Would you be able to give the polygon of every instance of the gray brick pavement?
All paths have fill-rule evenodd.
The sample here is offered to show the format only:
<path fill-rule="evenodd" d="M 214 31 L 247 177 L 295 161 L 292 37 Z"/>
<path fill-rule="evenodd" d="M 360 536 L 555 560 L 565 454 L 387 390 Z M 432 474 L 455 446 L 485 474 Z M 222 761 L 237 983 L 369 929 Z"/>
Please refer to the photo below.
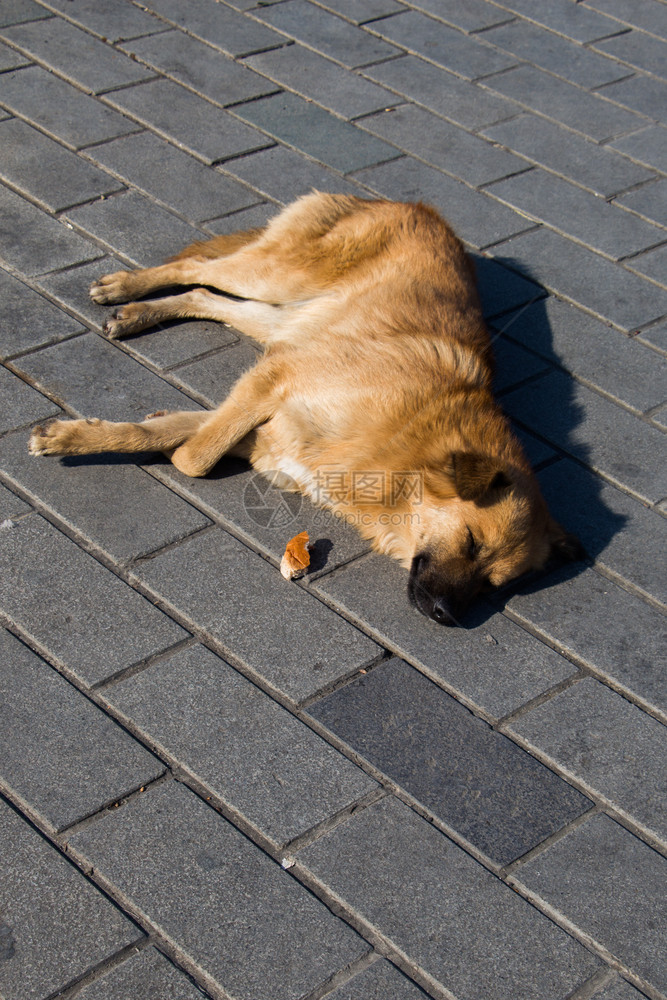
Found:
<path fill-rule="evenodd" d="M 666 403 L 665 4 L 651 0 L 290 0 L 269 4 L 248 0 L 0 0 L 0 250 L 3 320 L 0 326 L 0 798 L 0 994 L 8 1000 L 251 998 L 255 1000 L 506 1000 L 660 1000 L 667 995 L 664 962 L 664 682 L 666 487 L 662 458 Z M 99 275 L 126 265 L 157 263 L 189 241 L 266 223 L 280 205 L 313 188 L 434 202 L 473 249 L 480 291 L 496 344 L 498 386 L 558 519 L 582 537 L 589 559 L 480 601 L 459 630 L 437 628 L 408 607 L 405 570 L 368 550 L 358 533 L 291 494 L 280 494 L 236 459 L 203 479 L 186 479 L 160 456 L 33 459 L 25 449 L 29 425 L 62 412 L 137 419 L 157 408 L 215 406 L 257 350 L 235 330 L 206 321 L 175 322 L 115 345 L 99 336 L 109 310 L 89 302 L 86 288 Z M 315 542 L 311 574 L 290 585 L 277 572 L 285 540 L 305 527 Z"/>

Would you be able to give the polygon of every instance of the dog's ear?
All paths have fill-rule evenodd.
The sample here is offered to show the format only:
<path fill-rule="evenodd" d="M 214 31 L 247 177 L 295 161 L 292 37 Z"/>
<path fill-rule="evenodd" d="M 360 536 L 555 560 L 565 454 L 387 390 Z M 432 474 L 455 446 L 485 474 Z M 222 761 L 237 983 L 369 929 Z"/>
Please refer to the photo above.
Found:
<path fill-rule="evenodd" d="M 497 498 L 501 491 L 505 490 L 511 486 L 512 482 L 506 471 L 496 459 L 470 452 L 454 452 L 451 457 L 454 483 L 457 494 L 461 499 L 481 504 Z"/>
<path fill-rule="evenodd" d="M 551 545 L 550 554 L 550 558 L 560 563 L 567 563 L 580 561 L 586 558 L 587 554 L 582 543 L 575 535 L 568 532 L 560 525 L 557 522 L 553 521 L 550 527 L 550 541 Z"/>

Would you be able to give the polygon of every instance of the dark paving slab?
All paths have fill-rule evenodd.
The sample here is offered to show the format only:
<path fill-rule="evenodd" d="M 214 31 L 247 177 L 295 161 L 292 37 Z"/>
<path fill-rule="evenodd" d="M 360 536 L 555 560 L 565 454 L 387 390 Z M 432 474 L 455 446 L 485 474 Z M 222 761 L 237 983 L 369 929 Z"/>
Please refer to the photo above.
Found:
<path fill-rule="evenodd" d="M 102 876 L 130 898 L 144 916 L 158 925 L 165 936 L 183 948 L 219 985 L 240 1000 L 279 994 L 287 1000 L 299 1000 L 370 949 L 366 943 L 227 821 L 181 785 L 169 781 L 131 800 L 121 809 L 75 835 L 70 842 Z"/>
<path fill-rule="evenodd" d="M 283 39 L 280 35 L 258 22 L 255 18 L 244 17 L 236 11 L 213 0 L 200 0 L 195 4 L 185 7 L 180 0 L 146 0 L 144 7 L 158 15 L 165 20 L 184 29 L 187 33 L 199 38 L 228 54 L 234 56 L 242 56 L 283 44 Z"/>
<path fill-rule="evenodd" d="M 123 40 L 164 30 L 166 26 L 161 20 L 135 6 L 127 0 L 105 0 L 104 4 L 100 4 L 94 0 L 48 0 L 48 11 L 56 11 L 70 21 L 110 42 L 115 43 Z"/>
<path fill-rule="evenodd" d="M 49 211 L 56 212 L 74 205 L 120 190 L 123 184 L 20 120 L 7 120 L 0 125 L 0 176 L 15 188 Z"/>
<path fill-rule="evenodd" d="M 359 25 L 377 18 L 393 14 L 403 10 L 402 4 L 396 0 L 361 0 L 361 4 L 358 0 L 327 0 L 321 5 L 328 10 L 338 14 L 355 24 Z"/>
<path fill-rule="evenodd" d="M 143 937 L 142 932 L 66 859 L 9 806 L 0 799 L 0 849 L 3 877 L 0 881 L 0 902 L 3 954 L 4 961 L 0 965 L 0 988 L 6 1000 L 34 1000 L 51 995 L 54 989 L 59 991 L 120 950 Z"/>
<path fill-rule="evenodd" d="M 10 70 L 22 67 L 29 65 L 29 60 L 7 45 L 0 43 L 0 71 L 4 72 Z"/>
<path fill-rule="evenodd" d="M 335 172 L 300 155 L 294 151 L 281 146 L 268 149 L 224 163 L 225 171 L 251 185 L 264 195 L 277 201 L 286 204 L 300 196 L 308 193 L 313 189 L 334 193 L 353 194 L 360 196 L 368 196 L 368 190 L 345 179 Z"/>
<path fill-rule="evenodd" d="M 23 357 L 14 362 L 18 368 L 66 403 L 81 416 L 92 416 L 113 420 L 143 420 L 146 415 L 159 409 L 198 410 L 201 406 L 130 357 L 114 344 L 92 332 L 74 341 L 67 341 Z"/>
<path fill-rule="evenodd" d="M 336 63 L 297 43 L 249 57 L 245 63 L 276 83 L 348 119 L 392 106 L 398 102 L 397 96 L 389 91 L 356 74 L 351 74 Z"/>
<path fill-rule="evenodd" d="M 0 368 L 0 388 L 3 399 L 3 412 L 0 418 L 0 433 L 29 424 L 36 420 L 51 417 L 60 413 L 60 408 L 13 373 L 4 368 Z"/>
<path fill-rule="evenodd" d="M 527 165 L 524 161 L 470 133 L 414 105 L 405 105 L 383 113 L 364 118 L 361 126 L 432 165 L 459 177 L 465 177 L 468 184 L 475 186 L 486 184 L 525 169 Z"/>
<path fill-rule="evenodd" d="M 651 835 L 667 844 L 667 796 L 665 792 L 663 751 L 664 747 L 664 725 L 592 677 L 585 679 L 520 718 L 507 729 L 540 757 L 629 817 Z"/>
<path fill-rule="evenodd" d="M 564 373 L 554 372 L 525 387 L 516 390 L 503 397 L 503 406 L 514 418 L 539 433 L 553 444 L 599 471 L 622 487 L 651 502 L 659 500 L 667 494 L 667 443 L 660 432 L 598 394 L 576 382 Z"/>
<path fill-rule="evenodd" d="M 511 19 L 512 15 L 496 5 L 485 0 L 471 0 L 463 5 L 454 0 L 413 0 L 411 5 L 433 16 L 466 32 L 474 32 L 489 28 L 496 24 L 503 23 Z"/>
<path fill-rule="evenodd" d="M 48 17 L 49 13 L 44 7 L 30 0 L 3 0 L 0 10 L 0 25 L 4 26 L 6 25 L 39 19 L 41 17 Z"/>
<path fill-rule="evenodd" d="M 423 1000 L 427 995 L 386 960 L 380 960 L 344 985 L 334 990 L 331 994 L 331 1000 Z"/>
<path fill-rule="evenodd" d="M 409 605 L 407 594 L 407 572 L 386 557 L 373 555 L 316 582 L 317 589 L 395 651 L 452 691 L 460 699 L 492 720 L 502 717 L 573 673 L 574 666 L 501 615 L 494 615 L 490 607 L 482 604 L 466 618 L 464 629 L 446 629 L 424 618 Z"/>
<path fill-rule="evenodd" d="M 171 80 L 160 78 L 107 94 L 106 99 L 112 105 L 209 164 L 227 158 L 267 146 L 272 142 L 268 137 L 236 119 L 224 111 Z"/>
<path fill-rule="evenodd" d="M 517 61 L 514 56 L 501 52 L 477 38 L 464 35 L 443 23 L 416 11 L 408 11 L 399 15 L 373 23 L 369 28 L 387 40 L 444 68 L 466 79 L 471 80 L 514 67 Z"/>
<path fill-rule="evenodd" d="M 128 182 L 194 222 L 202 221 L 251 206 L 258 200 L 248 189 L 216 170 L 207 169 L 203 164 L 151 133 L 145 132 L 96 146 L 89 154 L 101 165 Z M 155 170 L 156 163 L 160 163 L 161 169 Z"/>
<path fill-rule="evenodd" d="M 226 397 L 238 379 L 258 361 L 259 349 L 249 339 L 244 337 L 223 350 L 199 360 L 184 364 L 173 370 L 172 377 L 187 391 L 191 391 L 204 398 L 211 408 L 217 407 Z M 150 351 L 150 342 L 147 341 L 145 350 Z"/>
<path fill-rule="evenodd" d="M 187 637 L 187 633 L 69 539 L 36 514 L 17 522 L 13 528 L 0 534 L 0 608 L 8 620 L 15 623 L 29 639 L 87 684 L 95 684 Z"/>
<path fill-rule="evenodd" d="M 641 31 L 630 31 L 617 34 L 613 37 L 596 42 L 594 48 L 600 51 L 613 56 L 623 63 L 646 72 L 654 74 L 665 79 L 666 75 L 664 61 L 664 43 L 661 39 L 653 38 Z"/>
<path fill-rule="evenodd" d="M 308 712 L 415 798 L 440 820 L 498 865 L 508 864 L 591 807 L 592 803 L 465 709 L 418 671 L 394 658 L 309 707 Z"/>
<path fill-rule="evenodd" d="M 137 1000 L 151 1000 L 155 998 L 162 1000 L 204 1000 L 205 995 L 197 987 L 190 978 L 177 968 L 153 947 L 145 948 L 82 989 L 79 994 L 82 1000 L 126 1000 L 129 996 Z"/>
<path fill-rule="evenodd" d="M 3 321 L 0 337 L 0 356 L 6 357 L 82 332 L 82 325 L 27 285 L 0 269 L 0 293 L 3 303 Z"/>
<path fill-rule="evenodd" d="M 628 983 L 617 978 L 597 995 L 597 1000 L 641 1000 L 645 995 L 636 990 Z"/>
<path fill-rule="evenodd" d="M 483 129 L 483 134 L 494 141 L 510 148 L 529 160 L 561 175 L 598 195 L 608 197 L 649 179 L 653 176 L 650 170 L 621 155 L 609 146 L 602 146 L 547 119 L 537 115 L 524 113 L 509 120 Z"/>
<path fill-rule="evenodd" d="M 150 754 L 91 702 L 83 698 L 78 691 L 53 669 L 5 630 L 0 630 L 0 776 L 6 788 L 54 830 L 59 830 L 93 813 L 159 776 L 165 768 Z"/>
<path fill-rule="evenodd" d="M 262 20 L 284 34 L 280 41 L 284 44 L 284 35 L 294 39 L 349 68 L 361 67 L 399 54 L 399 49 L 305 0 L 287 0 L 287 2 L 264 8 L 256 13 Z"/>
<path fill-rule="evenodd" d="M 18 497 L 4 486 L 0 486 L 0 517 L 5 528 L 10 527 L 5 523 L 8 519 L 21 517 L 31 512 L 30 506 L 24 501 Z"/>
<path fill-rule="evenodd" d="M 187 539 L 178 549 L 171 549 L 137 566 L 133 572 L 140 581 L 170 606 L 177 609 L 231 654 L 265 679 L 270 685 L 295 701 L 300 701 L 373 661 L 381 651 L 377 645 L 299 587 L 283 579 L 278 570 L 220 528 Z"/>
<path fill-rule="evenodd" d="M 502 8 L 525 17 L 550 30 L 578 42 L 584 43 L 613 34 L 619 30 L 618 25 L 614 20 L 584 6 L 574 6 L 567 0 L 544 0 L 538 10 L 530 0 L 503 0 Z"/>
<path fill-rule="evenodd" d="M 85 456 L 37 459 L 28 453 L 25 432 L 0 438 L 0 467 L 7 477 L 32 499 L 51 511 L 73 531 L 121 562 L 170 544 L 210 523 L 206 517 L 122 456 Z"/>
<path fill-rule="evenodd" d="M 15 193 L 2 186 L 0 190 L 0 211 L 2 215 L 2 226 L 0 230 L 0 260 L 30 276 L 58 267 L 63 267 L 76 263 L 94 259 L 100 255 L 99 248 Z"/>
<path fill-rule="evenodd" d="M 667 926 L 667 863 L 663 857 L 606 816 L 598 815 L 560 840 L 541 855 L 522 866 L 512 878 L 536 897 L 546 902 L 642 977 L 655 989 L 664 991 L 667 981 L 665 930 Z"/>
<path fill-rule="evenodd" d="M 667 286 L 667 243 L 652 251 L 634 258 L 628 262 L 628 266 L 634 270 L 659 283 L 663 286 Z"/>
<path fill-rule="evenodd" d="M 117 709 L 155 746 L 170 756 L 278 848 L 350 805 L 376 787 L 376 783 L 306 726 L 209 650 L 197 645 L 174 655 L 109 688 L 102 696 Z"/>
<path fill-rule="evenodd" d="M 667 82 L 650 77 L 637 75 L 623 81 L 605 87 L 601 92 L 607 98 L 651 118 L 655 118 L 664 122 L 666 118 L 665 103 L 667 96 Z"/>
<path fill-rule="evenodd" d="M 589 568 L 575 573 L 569 568 L 565 568 L 550 577 L 548 587 L 537 589 L 528 586 L 509 600 L 508 605 L 513 615 L 544 636 L 553 644 L 581 660 L 602 679 L 652 709 L 667 715 L 667 693 L 664 687 L 665 640 L 667 636 L 667 625 L 661 612 Z"/>
<path fill-rule="evenodd" d="M 654 124 L 626 136 L 622 136 L 611 143 L 614 148 L 643 164 L 650 168 L 654 167 L 658 169 L 664 168 L 665 158 L 665 152 L 667 148 L 667 128 L 660 124 Z"/>
<path fill-rule="evenodd" d="M 414 812 L 390 796 L 353 816 L 350 821 L 298 853 L 298 860 L 321 885 L 325 885 L 441 985 L 462 1000 L 484 1000 L 492 995 L 497 1000 L 549 1000 L 566 997 L 598 968 L 598 960 Z"/>
<path fill-rule="evenodd" d="M 294 94 L 283 93 L 236 106 L 233 113 L 287 145 L 294 147 L 326 165 L 345 173 L 395 158 L 400 154 L 398 150 L 352 125 L 341 120 L 313 103 Z"/>
<path fill-rule="evenodd" d="M 75 84 L 92 93 L 99 93 L 146 79 L 151 75 L 149 70 L 61 18 L 53 18 L 45 21 L 41 20 L 2 29 L 2 37 L 11 43 L 27 56 L 45 64 Z"/>
<path fill-rule="evenodd" d="M 176 29 L 172 29 L 147 37 L 142 37 L 122 46 L 123 50 L 155 70 L 173 79 L 209 99 L 224 106 L 265 95 L 277 89 L 275 85 L 204 43 Z"/>

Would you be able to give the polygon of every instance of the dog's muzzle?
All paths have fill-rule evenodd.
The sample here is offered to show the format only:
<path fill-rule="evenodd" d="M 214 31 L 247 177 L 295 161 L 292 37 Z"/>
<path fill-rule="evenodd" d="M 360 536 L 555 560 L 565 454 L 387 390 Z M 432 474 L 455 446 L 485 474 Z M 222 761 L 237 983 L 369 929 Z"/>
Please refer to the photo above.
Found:
<path fill-rule="evenodd" d="M 429 557 L 424 554 L 419 554 L 413 558 L 410 571 L 408 585 L 408 597 L 412 605 L 421 613 L 439 624 L 451 627 L 460 625 L 459 616 L 462 609 L 450 597 L 443 593 L 436 593 L 436 588 L 429 585 Z"/>

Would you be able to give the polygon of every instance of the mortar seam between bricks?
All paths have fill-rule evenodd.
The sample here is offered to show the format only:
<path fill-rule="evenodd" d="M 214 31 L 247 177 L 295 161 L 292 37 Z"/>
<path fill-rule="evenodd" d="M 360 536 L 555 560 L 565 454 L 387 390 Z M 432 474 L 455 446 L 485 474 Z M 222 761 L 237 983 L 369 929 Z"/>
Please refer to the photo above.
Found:
<path fill-rule="evenodd" d="M 326 983 L 320 985 L 313 991 L 299 1000 L 323 1000 L 339 987 L 348 984 L 358 975 L 374 965 L 383 958 L 379 953 L 373 950 L 363 955 L 358 959 L 348 964 L 346 969 L 341 970 L 328 979 Z"/>
<path fill-rule="evenodd" d="M 150 937 L 146 934 L 143 938 L 128 945 L 113 954 L 79 976 L 63 987 L 45 997 L 44 1000 L 72 1000 L 90 985 L 98 981 L 110 972 L 120 967 L 126 962 L 152 945 Z"/>

